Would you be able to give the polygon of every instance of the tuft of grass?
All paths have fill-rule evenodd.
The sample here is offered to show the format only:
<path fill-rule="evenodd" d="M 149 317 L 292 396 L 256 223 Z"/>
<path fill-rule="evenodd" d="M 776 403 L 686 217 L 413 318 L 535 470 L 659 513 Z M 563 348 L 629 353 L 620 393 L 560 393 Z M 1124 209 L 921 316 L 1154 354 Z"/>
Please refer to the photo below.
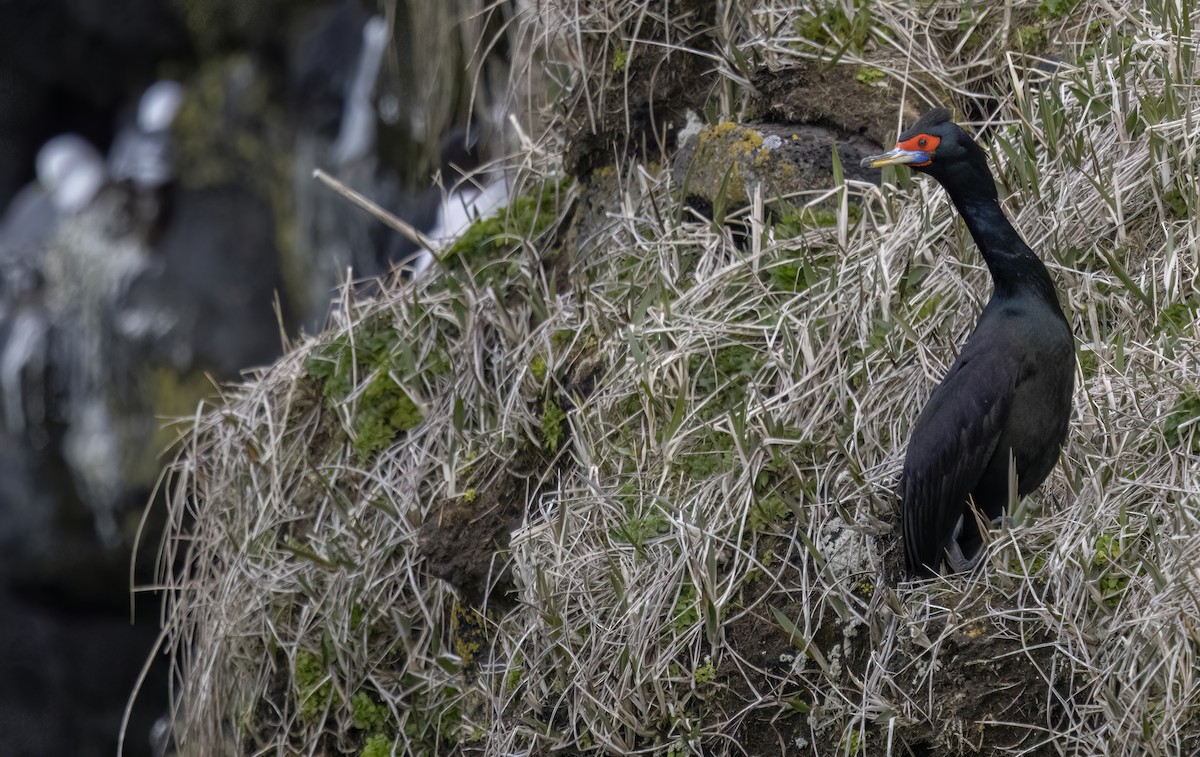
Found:
<path fill-rule="evenodd" d="M 545 448 L 552 452 L 557 452 L 560 444 L 565 436 L 563 425 L 567 417 L 564 411 L 556 400 L 548 397 L 544 402 L 541 423 L 542 436 Z"/>

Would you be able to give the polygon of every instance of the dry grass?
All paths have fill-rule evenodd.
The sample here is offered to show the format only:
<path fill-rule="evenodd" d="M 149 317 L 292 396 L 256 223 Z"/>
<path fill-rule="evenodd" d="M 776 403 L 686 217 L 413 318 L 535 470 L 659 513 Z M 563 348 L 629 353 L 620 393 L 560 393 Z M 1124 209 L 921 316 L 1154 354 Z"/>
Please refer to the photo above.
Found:
<path fill-rule="evenodd" d="M 1197 750 L 1200 555 L 1198 322 L 1200 93 L 1195 85 L 1197 11 L 1159 3 L 1139 11 L 1083 1 L 1066 21 L 1038 18 L 1038 4 L 1010 4 L 964 19 L 964 5 L 875 3 L 861 31 L 848 4 L 813 31 L 810 9 L 763 0 L 722 5 L 716 35 L 728 43 L 717 107 L 734 114 L 749 64 L 837 54 L 844 65 L 870 64 L 917 101 L 944 99 L 983 115 L 1011 215 L 1049 265 L 1081 347 L 1076 409 L 1062 464 L 1000 534 L 975 573 L 918 584 L 898 583 L 894 487 L 909 427 L 990 293 L 986 272 L 943 192 L 928 180 L 838 187 L 839 224 L 806 228 L 754 217 L 768 231 L 745 249 L 679 209 L 666 174 L 620 165 L 579 225 L 570 293 L 555 289 L 549 232 L 512 244 L 502 260 L 392 288 L 373 303 L 345 303 L 343 319 L 198 419 L 174 468 L 166 618 L 185 714 L 178 729 L 184 753 L 331 753 L 370 742 L 384 754 L 642 753 L 941 754 L 1181 754 Z M 478 502 L 500 488 L 520 500 L 510 546 L 495 555 L 482 596 L 461 606 L 426 557 L 422 523 Z M 586 61 L 613 34 L 631 51 L 647 13 L 616 13 L 625 3 L 593 3 L 586 18 L 571 4 L 545 5 L 520 33 L 542 35 L 550 61 Z M 384 374 L 412 400 L 425 420 L 376 452 L 355 451 L 375 379 Z M 1035 57 L 1007 53 L 1005 16 L 1023 20 L 1078 61 L 1044 84 Z M 567 65 L 547 75 L 570 85 L 575 113 L 600 104 L 600 74 Z M 323 393 L 314 366 L 332 354 L 358 354 L 345 396 Z M 549 142 L 525 163 L 527 185 L 537 187 L 557 155 Z M 593 392 L 579 388 L 591 365 L 600 367 Z"/>

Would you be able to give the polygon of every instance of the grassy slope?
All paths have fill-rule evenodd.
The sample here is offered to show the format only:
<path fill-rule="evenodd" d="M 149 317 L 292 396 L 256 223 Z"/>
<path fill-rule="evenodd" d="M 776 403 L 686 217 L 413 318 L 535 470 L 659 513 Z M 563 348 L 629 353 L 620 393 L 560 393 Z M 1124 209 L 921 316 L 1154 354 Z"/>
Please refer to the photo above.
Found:
<path fill-rule="evenodd" d="M 1065 21 L 1049 3 L 1018 5 L 1008 26 L 1004 10 L 946 4 L 801 7 L 761 0 L 752 13 L 736 3 L 718 34 L 740 53 L 720 65 L 731 82 L 750 65 L 840 54 L 840 65 L 870 65 L 886 85 L 967 108 L 997 99 L 988 142 L 1017 225 L 1049 264 L 1080 345 L 1079 391 L 1064 460 L 972 575 L 918 585 L 898 583 L 894 488 L 905 439 L 916 412 L 967 334 L 990 288 L 976 252 L 940 189 L 927 180 L 841 188 L 838 225 L 777 224 L 745 250 L 682 211 L 663 175 L 624 166 L 604 175 L 607 194 L 551 191 L 467 244 L 449 272 L 359 306 L 199 421 L 177 466 L 172 551 L 191 566 L 166 607 L 185 684 L 187 753 L 207 754 L 230 733 L 264 751 L 398 753 L 545 751 L 866 754 L 981 752 L 1186 753 L 1196 748 L 1200 487 L 1198 273 L 1200 104 L 1192 17 L 1156 5 L 1110 18 L 1101 4 L 1080 3 Z M 638 19 L 554 19 L 542 30 L 565 61 L 587 59 L 573 43 L 632 33 Z M 1060 50 L 1076 62 L 1045 85 L 1022 48 Z M 562 233 L 555 219 L 570 209 L 585 214 L 588 233 Z M 735 112 L 739 89 L 718 92 L 713 108 Z M 493 561 L 487 545 L 512 529 L 511 546 Z M 535 197 L 543 180 L 529 171 L 528 190 Z M 438 575 L 459 584 L 461 603 Z"/>

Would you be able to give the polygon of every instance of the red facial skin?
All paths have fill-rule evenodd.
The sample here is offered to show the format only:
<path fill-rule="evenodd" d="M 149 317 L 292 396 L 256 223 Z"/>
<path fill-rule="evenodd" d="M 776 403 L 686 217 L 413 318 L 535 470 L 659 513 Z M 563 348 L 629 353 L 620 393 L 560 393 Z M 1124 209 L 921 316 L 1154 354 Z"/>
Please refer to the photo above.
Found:
<path fill-rule="evenodd" d="M 940 142 L 940 137 L 926 134 L 919 134 L 905 141 L 897 143 L 896 148 L 911 151 L 918 151 L 927 153 L 931 155 L 935 152 Z M 911 164 L 915 166 L 925 166 L 932 163 L 932 157 L 923 163 Z"/>

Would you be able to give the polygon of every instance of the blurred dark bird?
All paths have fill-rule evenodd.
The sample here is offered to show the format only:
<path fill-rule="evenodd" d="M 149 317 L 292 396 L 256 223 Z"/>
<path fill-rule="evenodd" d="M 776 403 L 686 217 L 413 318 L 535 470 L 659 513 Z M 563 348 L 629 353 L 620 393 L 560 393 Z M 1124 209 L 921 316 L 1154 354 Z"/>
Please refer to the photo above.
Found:
<path fill-rule="evenodd" d="M 999 519 L 1010 499 L 1010 472 L 1015 473 L 1017 498 L 1027 496 L 1043 482 L 1057 460 L 1068 429 L 1075 364 L 1073 338 L 1046 267 L 1015 230 L 1001 208 L 984 150 L 954 122 L 947 110 L 939 108 L 929 111 L 901 136 L 893 151 L 862 160 L 864 166 L 904 165 L 935 178 L 949 194 L 981 252 L 993 280 L 994 291 L 966 345 L 916 421 L 905 459 L 902 484 L 904 548 L 908 572 L 915 577 L 936 575 L 944 560 L 953 572 L 969 569 L 979 560 L 983 539 L 979 523 Z"/>
<path fill-rule="evenodd" d="M 183 103 L 184 93 L 182 85 L 175 81 L 160 80 L 148 87 L 139 100 L 135 116 L 119 126 L 108 156 L 108 171 L 112 182 L 121 186 L 127 199 L 127 222 L 151 244 L 169 221 L 176 171 L 171 127 Z"/>
<path fill-rule="evenodd" d="M 183 86 L 176 81 L 160 80 L 148 87 L 140 98 L 135 117 L 118 130 L 108 157 L 110 175 L 114 182 L 128 182 L 141 189 L 155 189 L 167 184 L 175 178 L 175 168 L 172 156 L 171 127 L 183 103 Z"/>
<path fill-rule="evenodd" d="M 101 154 L 86 140 L 72 133 L 51 138 L 39 151 L 36 161 L 37 180 L 19 191 L 0 220 L 0 420 L 0 428 L 10 433 L 28 435 L 34 446 L 45 444 L 43 425 L 47 415 L 46 369 L 49 358 L 49 319 L 46 311 L 44 266 L 47 252 L 62 224 L 91 205 L 109 179 Z"/>

